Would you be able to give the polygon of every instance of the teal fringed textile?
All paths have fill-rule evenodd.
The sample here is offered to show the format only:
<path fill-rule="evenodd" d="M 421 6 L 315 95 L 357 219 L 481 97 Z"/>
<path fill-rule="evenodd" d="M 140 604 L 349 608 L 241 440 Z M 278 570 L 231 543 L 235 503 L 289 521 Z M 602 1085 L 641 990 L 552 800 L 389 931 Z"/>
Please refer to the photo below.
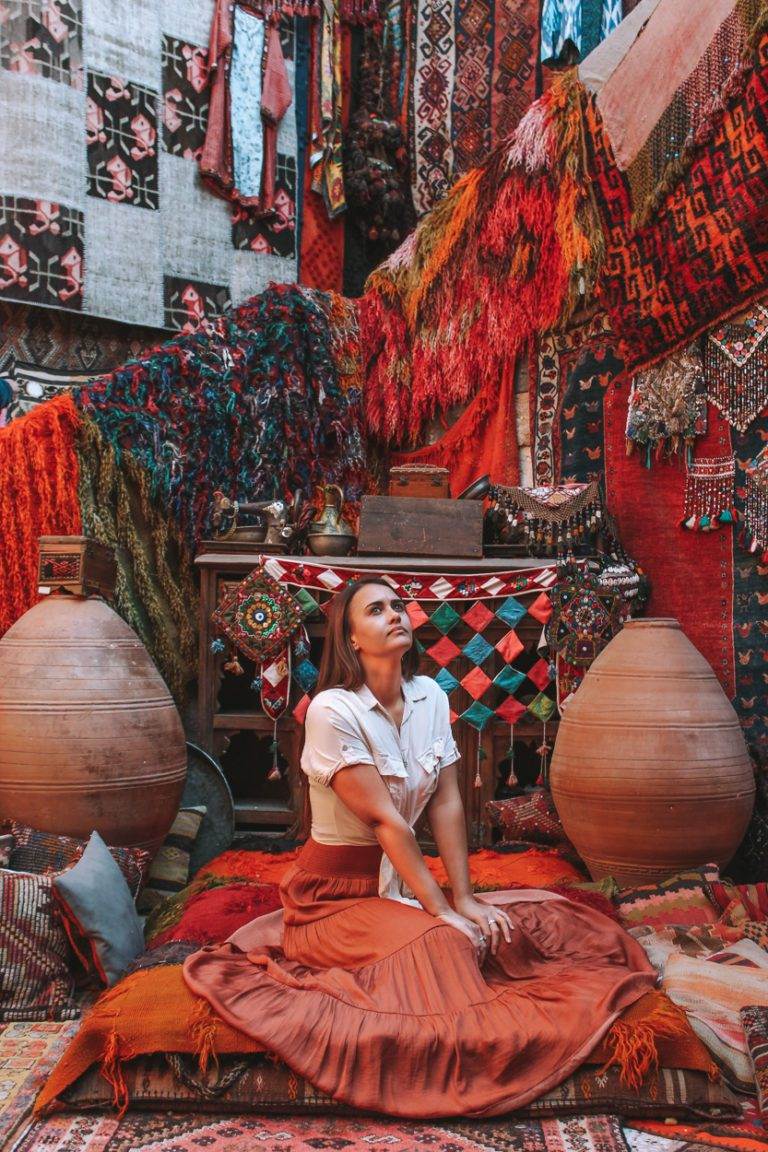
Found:
<path fill-rule="evenodd" d="M 273 285 L 229 314 L 205 322 L 197 332 L 174 339 L 75 393 L 75 402 L 93 420 L 120 460 L 126 451 L 149 474 L 152 498 L 174 517 L 192 548 L 209 531 L 212 495 L 217 488 L 237 501 L 288 496 L 299 489 L 310 500 L 321 482 L 341 483 L 349 500 L 358 500 L 363 488 L 364 454 L 357 332 L 349 310 L 334 294 L 305 291 L 293 285 Z"/>

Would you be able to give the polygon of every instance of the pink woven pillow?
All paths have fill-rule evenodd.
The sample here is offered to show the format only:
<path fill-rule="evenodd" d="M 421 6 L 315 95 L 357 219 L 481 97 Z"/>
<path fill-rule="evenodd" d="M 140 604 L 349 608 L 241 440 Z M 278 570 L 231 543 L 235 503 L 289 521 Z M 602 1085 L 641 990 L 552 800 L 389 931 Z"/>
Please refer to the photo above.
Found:
<path fill-rule="evenodd" d="M 500 800 L 489 801 L 486 805 L 486 811 L 493 825 L 501 830 L 504 839 L 547 845 L 565 845 L 569 844 L 550 793 L 542 789 L 531 793 Z"/>

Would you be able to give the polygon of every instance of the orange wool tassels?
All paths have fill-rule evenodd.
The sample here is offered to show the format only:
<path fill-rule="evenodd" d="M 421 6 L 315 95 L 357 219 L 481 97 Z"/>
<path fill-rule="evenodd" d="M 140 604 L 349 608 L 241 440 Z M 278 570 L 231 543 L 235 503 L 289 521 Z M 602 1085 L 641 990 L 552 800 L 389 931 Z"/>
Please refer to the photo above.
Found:
<path fill-rule="evenodd" d="M 80 416 L 70 396 L 66 395 L 45 403 L 0 431 L 0 521 L 3 546 L 0 550 L 0 635 L 37 601 L 38 536 L 81 534 L 82 524 L 78 493 L 78 465 L 75 445 Z"/>

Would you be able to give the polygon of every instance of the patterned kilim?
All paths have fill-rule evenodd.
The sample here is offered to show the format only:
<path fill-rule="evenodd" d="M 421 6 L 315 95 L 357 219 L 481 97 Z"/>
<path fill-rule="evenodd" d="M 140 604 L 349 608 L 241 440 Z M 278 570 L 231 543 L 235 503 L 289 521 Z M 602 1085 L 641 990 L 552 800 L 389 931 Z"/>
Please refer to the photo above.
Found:
<path fill-rule="evenodd" d="M 198 324 L 200 319 L 265 288 L 270 281 L 295 281 L 296 168 L 298 151 L 295 102 L 280 125 L 277 144 L 277 212 L 272 220 L 251 225 L 232 219 L 231 204 L 213 195 L 200 183 L 197 158 L 204 137 L 208 111 L 207 47 L 214 0 L 151 0 L 118 8 L 107 0 L 70 0 L 55 7 L 53 16 L 35 0 L 17 0 L 0 23 L 0 70 L 5 142 L 0 198 L 0 298 L 112 318 L 126 323 L 176 329 Z M 291 26 L 282 39 L 291 89 L 296 86 Z"/>
<path fill-rule="evenodd" d="M 541 91 L 538 81 L 538 64 L 540 31 L 539 20 L 539 0 L 496 0 L 494 27 L 494 57 L 491 84 L 491 139 L 494 144 L 510 135 L 530 105 Z"/>
<path fill-rule="evenodd" d="M 628 166 L 627 173 L 637 218 L 647 220 L 670 184 L 674 182 L 690 151 L 691 143 L 702 130 L 706 131 L 708 122 L 722 97 L 721 93 L 747 47 L 750 32 L 759 14 L 762 0 L 737 0 L 696 65 L 677 90 L 637 155 Z"/>
<path fill-rule="evenodd" d="M 56 1116 L 35 1124 L 15 1147 L 13 1152 L 36 1152 L 43 1147 L 53 1152 L 75 1149 L 79 1152 L 200 1152 L 252 1152 L 256 1148 L 269 1152 L 315 1152 L 319 1149 L 336 1149 L 340 1152 L 370 1152 L 371 1148 L 382 1147 L 391 1152 L 410 1152 L 423 1146 L 433 1152 L 628 1152 L 617 1117 L 578 1117 L 566 1120 L 419 1122 L 345 1116 L 230 1116 L 219 1118 L 204 1115 L 143 1112 L 122 1117 L 82 1114 Z"/>
<path fill-rule="evenodd" d="M 491 149 L 509 136 L 538 94 L 539 0 L 459 0 L 455 5 L 441 0 L 411 6 L 411 30 L 413 89 L 411 112 L 411 174 L 413 198 L 417 214 L 422 216 L 439 202 L 456 179 L 473 168 L 486 163 Z"/>
<path fill-rule="evenodd" d="M 762 1115 L 768 1115 L 768 1009 L 757 1005 L 743 1007 L 740 1012 L 741 1021 L 744 1028 L 748 1051 L 758 1093 L 758 1105 Z"/>
<path fill-rule="evenodd" d="M 732 641 L 735 652 L 735 705 L 751 751 L 761 766 L 768 766 L 768 716 L 761 702 L 764 698 L 768 672 L 768 600 L 766 594 L 766 578 L 768 571 L 761 548 L 752 553 L 746 550 L 735 531 L 732 542 L 733 603 Z M 764 447 L 767 425 L 764 416 L 743 433 L 730 429 L 736 467 L 736 495 L 746 492 L 745 466 Z M 765 855 L 760 863 L 760 873 L 764 871 L 768 853 L 768 845 L 764 845 Z"/>
<path fill-rule="evenodd" d="M 53 1066 L 79 1027 L 79 1021 L 61 1022 L 22 1022 L 0 1025 L 0 1146 L 8 1147 L 13 1137 L 30 1117 L 35 1098 Z"/>
<path fill-rule="evenodd" d="M 617 357 L 607 318 L 601 312 L 582 325 L 565 332 L 549 332 L 540 337 L 532 364 L 533 385 L 530 390 L 534 442 L 532 448 L 534 475 L 536 484 L 551 484 L 561 482 L 585 482 L 599 479 L 603 473 L 603 398 L 607 386 L 623 372 L 623 362 Z"/>
<path fill-rule="evenodd" d="M 605 477 L 608 509 L 615 515 L 622 544 L 648 574 L 652 592 L 647 611 L 649 615 L 677 617 L 685 633 L 714 668 L 727 694 L 732 697 L 734 689 L 733 611 L 734 599 L 731 528 L 706 534 L 681 531 L 678 525 L 684 502 L 685 470 L 672 464 L 645 469 L 636 457 L 627 457 L 625 440 L 628 394 L 627 387 L 610 389 L 606 397 L 605 426 Z M 704 455 L 724 454 L 729 448 L 728 426 L 711 410 L 707 434 L 700 439 L 697 450 Z"/>
<path fill-rule="evenodd" d="M 6 374 L 16 361 L 34 364 L 42 368 L 61 370 L 65 367 L 78 374 L 89 373 L 93 375 L 109 371 L 157 343 L 161 336 L 158 330 L 136 328 L 62 311 L 44 312 L 37 308 L 0 301 L 0 376 Z"/>
<path fill-rule="evenodd" d="M 414 206 L 418 215 L 422 215 L 442 199 L 452 182 L 454 162 L 452 142 L 451 112 L 456 70 L 456 35 L 454 27 L 454 7 L 450 0 L 427 0 L 422 4 L 413 4 L 414 32 L 412 171 L 411 175 Z"/>
<path fill-rule="evenodd" d="M 455 74 L 453 80 L 451 127 L 453 155 L 453 175 L 458 176 L 486 161 L 491 145 L 491 88 L 494 51 L 493 36 L 493 12 L 494 0 L 457 0 L 454 9 L 455 33 Z"/>
<path fill-rule="evenodd" d="M 756 63 L 728 111 L 713 118 L 710 129 L 681 180 L 669 191 L 650 220 L 633 231 L 631 223 L 634 208 L 629 181 L 616 165 L 596 114 L 592 108 L 587 136 L 596 195 L 607 243 L 603 277 L 607 308 L 628 369 L 640 366 L 690 341 L 697 334 L 762 291 L 768 276 L 768 238 L 763 211 L 768 195 L 768 37 L 763 37 L 756 52 Z"/>

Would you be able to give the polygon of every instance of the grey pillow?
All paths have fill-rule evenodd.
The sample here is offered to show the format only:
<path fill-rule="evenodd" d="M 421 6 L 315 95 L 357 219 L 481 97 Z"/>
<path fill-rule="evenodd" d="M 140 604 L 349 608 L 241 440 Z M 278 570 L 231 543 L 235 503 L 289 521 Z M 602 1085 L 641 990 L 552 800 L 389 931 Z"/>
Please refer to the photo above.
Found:
<path fill-rule="evenodd" d="M 81 935 L 90 946 L 94 966 L 105 983 L 110 986 L 120 978 L 132 960 L 144 951 L 143 933 L 130 890 L 121 872 L 100 835 L 94 830 L 79 861 L 69 869 L 53 877 L 53 888 L 71 937 Z"/>

